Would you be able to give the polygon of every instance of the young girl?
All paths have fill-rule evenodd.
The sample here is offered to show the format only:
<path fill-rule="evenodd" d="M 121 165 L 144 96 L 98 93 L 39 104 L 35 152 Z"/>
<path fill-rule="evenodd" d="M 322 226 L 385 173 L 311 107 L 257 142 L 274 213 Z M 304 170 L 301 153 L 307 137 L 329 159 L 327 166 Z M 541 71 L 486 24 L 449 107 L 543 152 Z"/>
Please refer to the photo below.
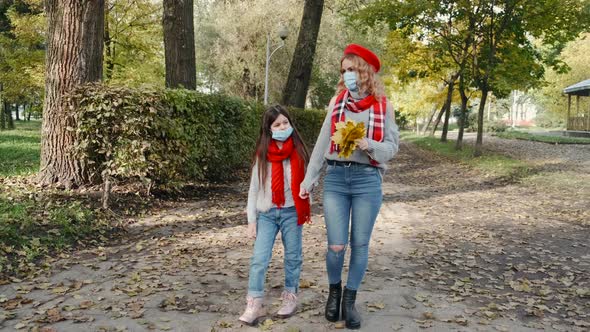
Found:
<path fill-rule="evenodd" d="M 265 275 L 269 264 L 276 235 L 280 230 L 284 249 L 285 286 L 282 296 L 282 306 L 276 315 L 285 318 L 294 314 L 296 309 L 299 280 L 302 263 L 302 225 L 310 220 L 310 204 L 308 198 L 303 199 L 299 197 L 300 185 L 303 180 L 306 166 L 309 156 L 304 143 L 298 132 L 292 125 L 291 119 L 284 107 L 272 106 L 265 111 L 262 118 L 262 124 L 256 146 L 247 206 L 248 220 L 248 237 L 255 238 L 254 251 L 250 264 L 249 282 L 246 308 L 239 320 L 249 325 L 254 325 L 266 314 L 263 305 Z"/>

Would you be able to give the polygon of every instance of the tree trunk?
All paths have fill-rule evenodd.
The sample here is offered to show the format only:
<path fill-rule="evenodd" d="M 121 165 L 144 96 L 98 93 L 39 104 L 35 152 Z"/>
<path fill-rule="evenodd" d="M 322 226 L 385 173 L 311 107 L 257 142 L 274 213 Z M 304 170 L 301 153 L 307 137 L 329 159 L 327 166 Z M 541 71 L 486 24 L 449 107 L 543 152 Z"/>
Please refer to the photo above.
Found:
<path fill-rule="evenodd" d="M 433 108 L 427 122 L 426 122 L 421 131 L 421 135 L 425 135 L 428 128 L 432 122 L 432 121 L 437 110 L 436 103 L 434 106 L 433 104 Z M 441 107 L 444 108 L 444 105 Z M 440 116 L 439 119 L 437 120 L 440 120 Z"/>
<path fill-rule="evenodd" d="M 39 180 L 42 185 L 55 184 L 60 187 L 69 188 L 83 184 L 87 178 L 84 166 L 70 153 L 75 141 L 75 134 L 66 128 L 76 126 L 67 115 L 64 95 L 80 84 L 91 82 L 100 81 L 102 77 L 104 19 L 104 0 L 90 0 L 86 1 L 72 0 L 45 0 L 45 6 L 48 27 L 47 36 L 45 96 L 43 116 L 41 150 L 41 164 L 39 176 Z"/>
<path fill-rule="evenodd" d="M 3 85 L 4 84 L 0 83 L 0 130 L 4 130 L 5 128 L 4 107 L 3 109 L 4 102 L 3 97 Z"/>
<path fill-rule="evenodd" d="M 446 109 L 446 101 L 441 107 L 441 108 L 434 123 L 431 131 L 429 136 L 434 136 L 435 133 L 439 125 L 443 115 Z"/>
<path fill-rule="evenodd" d="M 441 140 L 442 142 L 446 142 L 447 141 L 448 129 L 450 114 L 451 110 L 450 112 L 452 102 L 452 98 L 454 90 L 454 86 L 457 75 L 453 75 L 449 83 L 446 102 L 445 103 L 445 118 L 443 126 L 443 128 L 441 136 Z"/>
<path fill-rule="evenodd" d="M 511 123 L 512 128 L 515 128 L 516 124 L 516 120 L 517 104 L 517 100 L 518 90 L 513 90 L 513 95 L 512 106 L 510 110 L 510 115 Z"/>
<path fill-rule="evenodd" d="M 12 111 L 10 103 L 5 102 L 4 107 L 4 113 L 6 125 L 7 128 L 6 129 L 10 130 L 15 129 L 15 127 L 14 120 L 12 116 Z"/>
<path fill-rule="evenodd" d="M 293 106 L 299 108 L 304 108 L 308 89 L 311 76 L 318 35 L 324 4 L 324 0 L 306 0 L 297 42 L 287 81 L 283 93 L 282 100 L 283 104 Z"/>
<path fill-rule="evenodd" d="M 15 119 L 16 121 L 20 121 L 20 115 L 19 113 L 20 105 L 17 104 L 15 110 Z"/>
<path fill-rule="evenodd" d="M 441 142 L 446 142 L 447 140 L 448 132 L 449 122 L 451 111 L 451 103 L 447 103 L 445 107 L 445 116 L 443 124 L 443 128 L 441 136 Z"/>
<path fill-rule="evenodd" d="M 490 121 L 491 119 L 491 109 L 492 105 L 492 101 L 491 97 L 489 103 L 488 101 L 487 116 L 487 120 Z"/>
<path fill-rule="evenodd" d="M 115 64 L 115 45 L 111 38 L 108 22 L 109 11 L 108 6 L 105 9 L 105 20 L 104 18 L 105 25 L 104 36 L 105 60 L 105 81 L 109 81 L 112 78 Z"/>
<path fill-rule="evenodd" d="M 196 89 L 196 70 L 195 49 L 193 9 L 193 0 L 163 0 L 163 24 L 165 55 L 166 79 L 166 87 L 171 88 L 175 88 Z"/>
<path fill-rule="evenodd" d="M 112 186 L 110 177 L 103 173 L 102 175 L 103 185 L 103 190 L 101 200 L 103 209 L 108 209 L 109 203 L 109 199 L 111 191 L 111 186 Z"/>
<path fill-rule="evenodd" d="M 478 111 L 478 118 L 477 137 L 475 147 L 474 156 L 477 157 L 482 155 L 483 130 L 483 121 L 486 99 L 487 101 L 488 91 L 487 84 L 484 83 L 483 87 L 481 91 L 482 95 Z"/>
<path fill-rule="evenodd" d="M 461 75 L 459 87 L 459 91 L 461 96 L 461 105 L 459 121 L 459 129 L 458 136 L 456 142 L 455 149 L 460 150 L 462 149 L 464 129 L 466 114 L 466 110 L 467 106 L 468 98 L 465 92 L 464 78 Z"/>
<path fill-rule="evenodd" d="M 7 103 L 5 102 L 1 102 L 0 105 L 1 108 L 0 113 L 0 130 L 6 130 L 7 121 L 6 114 Z"/>

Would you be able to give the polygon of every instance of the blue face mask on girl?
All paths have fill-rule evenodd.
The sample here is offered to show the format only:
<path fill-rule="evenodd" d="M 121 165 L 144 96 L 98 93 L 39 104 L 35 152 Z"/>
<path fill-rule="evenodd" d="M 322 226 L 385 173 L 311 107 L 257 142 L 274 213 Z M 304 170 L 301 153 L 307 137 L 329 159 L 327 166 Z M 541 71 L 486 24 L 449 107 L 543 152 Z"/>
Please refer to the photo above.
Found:
<path fill-rule="evenodd" d="M 272 138 L 275 140 L 283 142 L 285 141 L 290 137 L 293 132 L 293 127 L 289 127 L 288 129 L 284 130 L 272 131 Z"/>
<path fill-rule="evenodd" d="M 354 71 L 346 71 L 343 75 L 343 80 L 345 85 L 348 90 L 352 92 L 356 92 L 358 91 L 357 80 L 357 73 Z"/>

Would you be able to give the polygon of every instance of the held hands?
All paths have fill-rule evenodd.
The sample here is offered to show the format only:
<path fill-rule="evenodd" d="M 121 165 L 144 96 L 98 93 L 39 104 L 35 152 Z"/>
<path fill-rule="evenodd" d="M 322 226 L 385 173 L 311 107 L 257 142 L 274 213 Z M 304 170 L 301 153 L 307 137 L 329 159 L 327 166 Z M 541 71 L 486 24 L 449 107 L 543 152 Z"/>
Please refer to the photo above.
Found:
<path fill-rule="evenodd" d="M 247 237 L 251 239 L 255 239 L 256 237 L 257 232 L 256 228 L 257 224 L 255 223 L 248 223 L 247 233 Z"/>
<path fill-rule="evenodd" d="M 299 196 L 301 199 L 305 199 L 309 198 L 309 190 L 308 192 L 305 188 L 301 187 L 300 189 Z"/>
<path fill-rule="evenodd" d="M 357 144 L 357 148 L 361 149 L 359 150 L 365 151 L 368 149 L 369 145 L 369 143 L 367 139 L 363 137 L 364 138 L 362 138 L 355 140 L 356 144 Z"/>

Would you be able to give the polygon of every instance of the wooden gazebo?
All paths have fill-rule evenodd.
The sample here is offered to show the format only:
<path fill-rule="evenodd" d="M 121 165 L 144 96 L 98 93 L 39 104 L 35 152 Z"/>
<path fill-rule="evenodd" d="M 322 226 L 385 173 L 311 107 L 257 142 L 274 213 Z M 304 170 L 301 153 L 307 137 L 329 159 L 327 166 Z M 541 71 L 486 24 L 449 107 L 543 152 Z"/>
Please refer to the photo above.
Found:
<path fill-rule="evenodd" d="M 578 131 L 590 131 L 590 106 L 586 112 L 580 110 L 580 96 L 584 96 L 586 97 L 590 96 L 590 78 L 570 86 L 564 89 L 564 93 L 568 95 L 568 111 L 567 130 Z M 575 114 L 572 114 L 571 109 L 571 100 L 572 95 L 576 96 L 576 110 Z"/>

